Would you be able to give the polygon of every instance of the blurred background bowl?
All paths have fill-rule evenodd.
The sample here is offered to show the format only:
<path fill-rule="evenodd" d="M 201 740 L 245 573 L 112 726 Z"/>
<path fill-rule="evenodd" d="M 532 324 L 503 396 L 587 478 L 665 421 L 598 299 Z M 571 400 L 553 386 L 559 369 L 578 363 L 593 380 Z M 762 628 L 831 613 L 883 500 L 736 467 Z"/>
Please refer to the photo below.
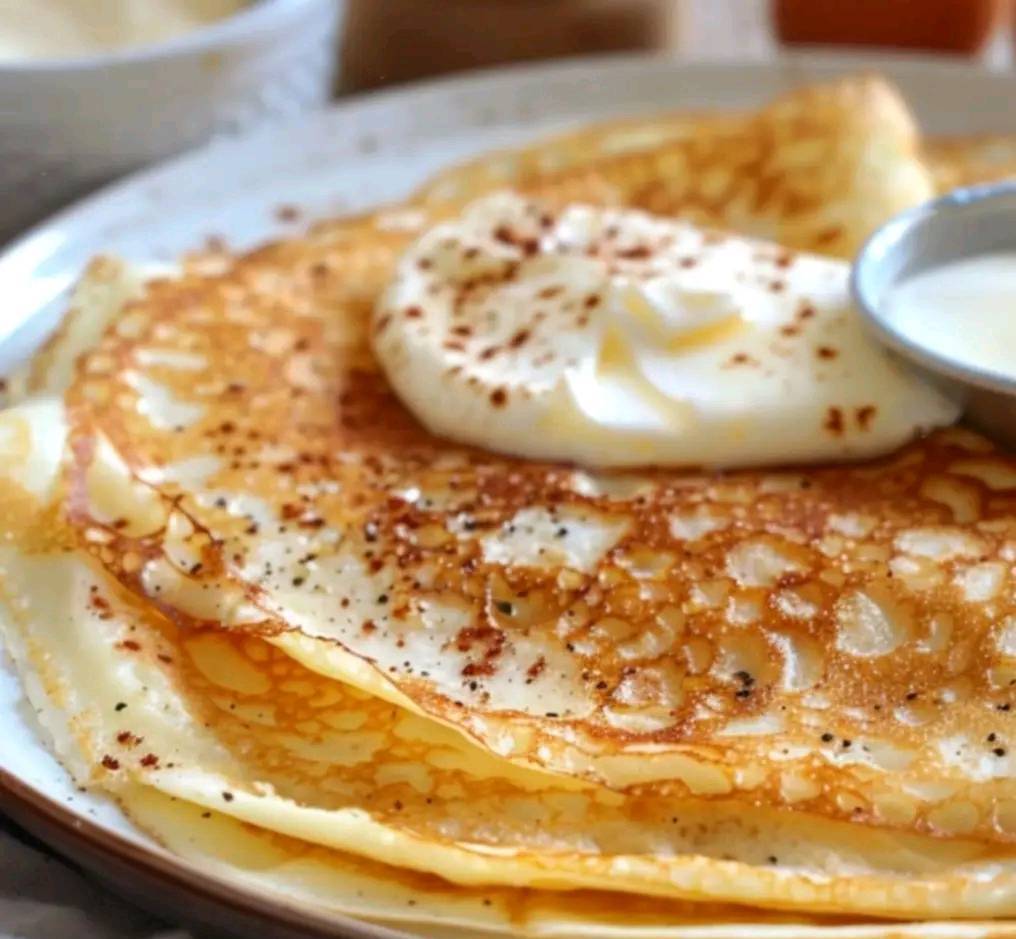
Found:
<path fill-rule="evenodd" d="M 340 0 L 256 0 L 234 15 L 165 42 L 80 58 L 0 63 L 0 241 L 73 198 L 125 172 L 223 135 L 291 116 L 327 102 L 332 92 L 341 9 Z"/>

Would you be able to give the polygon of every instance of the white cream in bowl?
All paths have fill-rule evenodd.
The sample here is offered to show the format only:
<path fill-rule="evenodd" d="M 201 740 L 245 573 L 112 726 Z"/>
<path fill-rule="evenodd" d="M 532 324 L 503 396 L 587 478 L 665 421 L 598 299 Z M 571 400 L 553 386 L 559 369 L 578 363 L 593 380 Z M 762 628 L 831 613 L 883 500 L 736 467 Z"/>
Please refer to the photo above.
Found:
<path fill-rule="evenodd" d="M 930 269 L 903 280 L 889 291 L 885 301 L 885 314 L 887 322 L 918 345 L 938 355 L 970 367 L 1016 379 L 1016 251 L 964 258 Z"/>

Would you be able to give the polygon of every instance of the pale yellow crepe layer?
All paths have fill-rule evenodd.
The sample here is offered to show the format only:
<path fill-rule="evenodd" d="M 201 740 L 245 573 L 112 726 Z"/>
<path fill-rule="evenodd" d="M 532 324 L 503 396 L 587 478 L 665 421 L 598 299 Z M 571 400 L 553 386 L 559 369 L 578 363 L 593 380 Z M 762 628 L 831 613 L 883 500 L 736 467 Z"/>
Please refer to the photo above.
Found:
<path fill-rule="evenodd" d="M 867 915 L 979 915 L 1008 913 L 1016 906 L 1013 860 L 1004 849 L 972 840 L 891 834 L 793 813 L 773 813 L 743 804 L 628 797 L 567 785 L 501 764 L 445 729 L 302 669 L 257 639 L 173 626 L 123 593 L 94 563 L 72 548 L 73 538 L 46 501 L 60 495 L 59 455 L 51 446 L 62 422 L 60 404 L 46 401 L 4 414 L 4 435 L 19 442 L 4 452 L 5 537 L 0 552 L 3 631 L 36 709 L 60 756 L 81 783 L 130 795 L 138 784 L 298 840 L 474 887 L 493 885 L 557 890 L 579 888 Z"/>

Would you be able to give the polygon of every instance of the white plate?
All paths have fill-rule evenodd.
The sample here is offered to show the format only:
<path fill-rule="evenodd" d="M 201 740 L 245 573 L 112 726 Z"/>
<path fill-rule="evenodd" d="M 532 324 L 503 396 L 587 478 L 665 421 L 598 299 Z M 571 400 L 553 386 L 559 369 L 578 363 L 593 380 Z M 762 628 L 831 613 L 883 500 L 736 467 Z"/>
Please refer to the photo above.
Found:
<path fill-rule="evenodd" d="M 672 109 L 755 106 L 792 86 L 859 69 L 878 69 L 900 85 L 925 129 L 937 133 L 1016 132 L 1013 78 L 950 61 L 805 54 L 766 64 L 683 63 L 663 59 L 613 58 L 496 71 L 357 98 L 292 126 L 209 147 L 119 183 L 36 228 L 0 254 L 0 372 L 29 350 L 53 323 L 66 292 L 90 256 L 111 251 L 136 260 L 169 260 L 215 236 L 240 249 L 296 230 L 310 218 L 358 210 L 405 195 L 437 169 L 475 153 L 524 141 L 540 134 L 597 119 Z M 129 889 L 150 905 L 189 910 L 191 916 L 241 928 L 260 921 L 271 923 L 276 935 L 395 935 L 329 918 L 314 910 L 298 911 L 236 887 L 222 884 L 172 859 L 137 832 L 105 801 L 79 793 L 40 741 L 8 664 L 0 662 L 0 797 L 7 808 L 64 850 L 109 879 L 133 868 Z M 279 221 L 282 205 L 301 208 L 300 225 Z"/>

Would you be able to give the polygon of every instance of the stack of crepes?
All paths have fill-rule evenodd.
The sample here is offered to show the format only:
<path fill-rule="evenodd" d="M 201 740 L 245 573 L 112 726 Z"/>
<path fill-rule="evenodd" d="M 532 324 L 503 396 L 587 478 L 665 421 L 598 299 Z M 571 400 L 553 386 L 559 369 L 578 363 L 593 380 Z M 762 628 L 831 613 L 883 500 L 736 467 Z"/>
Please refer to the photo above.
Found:
<path fill-rule="evenodd" d="M 171 851 L 284 899 L 433 936 L 516 934 L 570 937 L 1016 935 L 1016 896 L 1016 582 L 1016 461 L 965 428 L 950 428 L 869 463 L 716 474 L 669 471 L 608 472 L 510 459 L 429 437 L 392 395 L 369 347 L 367 322 L 399 252 L 425 228 L 491 188 L 513 186 L 553 207 L 577 201 L 640 208 L 770 239 L 790 249 L 849 257 L 876 224 L 953 182 L 1007 173 L 1006 141 L 922 145 L 903 101 L 878 78 L 862 77 L 793 93 L 754 115 L 682 115 L 597 128 L 449 171 L 408 202 L 242 256 L 188 260 L 169 278 L 100 258 L 85 273 L 61 329 L 15 382 L 0 421 L 0 591 L 3 637 L 52 748 L 81 785 L 106 792 Z"/>

